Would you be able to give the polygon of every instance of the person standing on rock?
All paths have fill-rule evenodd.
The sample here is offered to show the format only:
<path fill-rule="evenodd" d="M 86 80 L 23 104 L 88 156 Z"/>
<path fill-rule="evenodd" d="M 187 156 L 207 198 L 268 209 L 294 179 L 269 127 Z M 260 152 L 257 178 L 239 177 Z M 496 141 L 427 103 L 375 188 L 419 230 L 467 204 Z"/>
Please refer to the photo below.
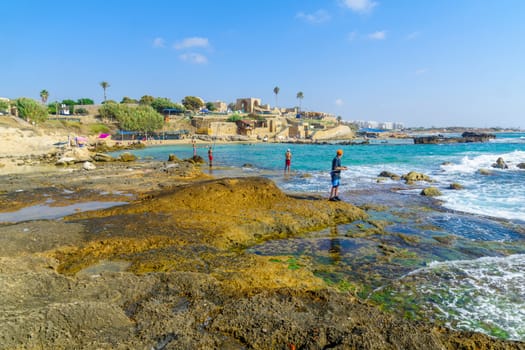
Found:
<path fill-rule="evenodd" d="M 331 181 L 331 189 L 329 201 L 340 201 L 340 198 L 338 196 L 338 192 L 340 181 L 341 170 L 346 170 L 347 167 L 341 165 L 341 160 L 343 153 L 342 149 L 338 149 L 336 153 L 336 157 L 332 160 Z"/>
<path fill-rule="evenodd" d="M 286 149 L 288 150 L 285 153 L 285 165 L 284 170 L 285 174 L 286 172 L 290 173 L 290 169 L 291 163 L 292 154 L 290 149 Z"/>

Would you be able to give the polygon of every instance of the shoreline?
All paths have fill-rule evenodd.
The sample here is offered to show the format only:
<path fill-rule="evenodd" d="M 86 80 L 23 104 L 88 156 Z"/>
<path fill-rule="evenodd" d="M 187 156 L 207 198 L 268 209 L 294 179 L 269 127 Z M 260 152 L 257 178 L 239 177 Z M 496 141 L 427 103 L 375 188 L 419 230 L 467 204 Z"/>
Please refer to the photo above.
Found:
<path fill-rule="evenodd" d="M 387 334 L 395 334 L 402 343 L 392 343 L 393 347 L 419 347 L 439 349 L 446 345 L 475 341 L 488 347 L 504 349 L 521 343 L 493 339 L 483 334 L 450 330 L 435 324 L 417 323 L 386 313 L 356 297 L 352 290 L 331 287 L 313 274 L 307 261 L 283 260 L 282 256 L 249 254 L 240 247 L 224 249 L 243 232 L 247 219 L 262 215 L 259 220 L 249 221 L 248 232 L 274 232 L 287 223 L 261 228 L 259 222 L 272 222 L 277 212 L 285 212 L 295 205 L 302 211 L 314 204 L 320 206 L 304 223 L 325 211 L 354 210 L 350 204 L 329 202 L 312 196 L 283 196 L 292 202 L 273 214 L 263 213 L 264 204 L 222 230 L 221 225 L 231 221 L 230 214 L 211 214 L 232 205 L 233 218 L 246 206 L 241 198 L 244 194 L 250 203 L 260 199 L 266 191 L 252 190 L 270 185 L 267 181 L 232 191 L 226 190 L 225 195 L 239 194 L 239 199 L 223 202 L 208 197 L 214 193 L 220 194 L 224 185 L 233 186 L 240 180 L 217 179 L 204 173 L 199 165 L 192 173 L 180 169 L 172 173 L 159 161 L 125 163 L 115 162 L 104 164 L 91 172 L 81 171 L 78 166 L 68 169 L 58 168 L 52 177 L 36 171 L 18 175 L 5 175 L 1 188 L 3 210 L 17 204 L 21 208 L 51 201 L 54 206 L 68 205 L 88 201 L 127 201 L 127 206 L 86 212 L 80 211 L 64 220 L 36 220 L 0 225 L 0 280 L 17 281 L 4 291 L 9 311 L 24 314 L 16 319 L 4 319 L 0 332 L 11 336 L 6 344 L 30 347 L 33 340 L 27 340 L 27 333 L 33 333 L 35 341 L 50 347 L 57 346 L 110 349 L 114 347 L 104 339 L 118 339 L 121 344 L 133 347 L 144 342 L 153 346 L 166 329 L 177 335 L 170 341 L 179 346 L 218 348 L 225 346 L 224 338 L 236 345 L 264 348 L 283 348 L 288 344 L 325 346 L 324 340 L 313 329 L 325 334 L 331 329 L 342 336 L 333 341 L 343 347 L 371 344 L 369 348 L 381 348 Z M 67 335 L 50 338 L 36 330 L 42 313 L 47 313 L 49 329 Z M 193 203 L 191 214 L 175 214 L 171 220 L 166 214 L 180 209 L 181 203 Z M 39 298 L 40 292 L 30 288 L 31 283 L 44 284 L 47 298 Z M 73 337 L 76 321 L 84 324 L 81 338 Z M 56 304 L 69 321 L 65 323 L 53 315 Z M 71 285 L 71 292 L 63 294 L 60 287 L 65 279 Z M 358 326 L 367 341 L 348 332 Z M 284 333 L 278 332 L 283 323 L 295 325 Z M 134 330 L 137 324 L 144 328 L 138 341 Z M 207 317 L 206 336 L 197 338 Z M 209 206 L 210 215 L 195 210 L 200 206 Z M 174 305 L 178 312 L 166 313 Z M 226 239 L 216 236 L 224 230 Z M 203 186 L 218 186 L 215 191 Z M 302 312 L 293 311 L 301 304 Z M 173 205 L 166 213 L 161 209 Z M 186 198 L 182 194 L 185 189 L 189 192 Z M 152 322 L 158 326 L 144 327 Z M 169 288 L 169 293 L 157 292 Z"/>

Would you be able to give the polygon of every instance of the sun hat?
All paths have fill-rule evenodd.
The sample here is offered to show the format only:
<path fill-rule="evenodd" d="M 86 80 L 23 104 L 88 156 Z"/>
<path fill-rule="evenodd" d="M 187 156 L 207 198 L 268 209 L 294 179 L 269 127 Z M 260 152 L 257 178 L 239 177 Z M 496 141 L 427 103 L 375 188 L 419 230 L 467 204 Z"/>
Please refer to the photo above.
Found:
<path fill-rule="evenodd" d="M 343 155 L 343 150 L 339 149 L 337 151 L 337 155 Z"/>

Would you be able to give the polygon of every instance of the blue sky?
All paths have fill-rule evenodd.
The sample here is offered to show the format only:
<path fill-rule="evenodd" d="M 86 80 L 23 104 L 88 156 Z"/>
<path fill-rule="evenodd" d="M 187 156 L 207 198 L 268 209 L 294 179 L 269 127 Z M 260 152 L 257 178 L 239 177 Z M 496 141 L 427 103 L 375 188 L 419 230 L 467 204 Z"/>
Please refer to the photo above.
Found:
<path fill-rule="evenodd" d="M 263 103 L 276 104 L 275 86 L 281 88 L 276 100 L 279 106 L 298 106 L 297 92 L 303 92 L 302 109 L 328 112 L 342 116 L 344 120 L 366 120 L 402 122 L 407 126 L 478 126 L 525 127 L 525 0 L 272 0 L 258 1 L 242 0 L 140 1 L 42 1 L 18 0 L 3 2 L 0 28 L 0 96 L 14 98 L 25 96 L 37 99 L 42 88 L 50 91 L 49 101 L 87 97 L 99 102 L 104 99 L 100 81 L 109 81 L 108 98 L 119 101 L 125 96 L 136 98 L 146 95 L 169 98 L 177 102 L 189 95 L 199 96 L 208 101 L 220 100 L 229 103 L 240 97 L 259 97 Z"/>

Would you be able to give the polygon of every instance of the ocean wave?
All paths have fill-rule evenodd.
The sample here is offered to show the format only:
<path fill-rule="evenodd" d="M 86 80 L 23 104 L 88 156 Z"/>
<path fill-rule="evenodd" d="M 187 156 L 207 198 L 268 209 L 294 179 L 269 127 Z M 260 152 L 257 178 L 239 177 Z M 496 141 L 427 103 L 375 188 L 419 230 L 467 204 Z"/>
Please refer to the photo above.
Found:
<path fill-rule="evenodd" d="M 438 317 L 447 321 L 450 327 L 460 329 L 467 329 L 494 335 L 499 335 L 509 339 L 525 340 L 525 287 L 525 254 L 516 254 L 505 257 L 485 257 L 473 260 L 462 260 L 442 262 L 432 262 L 427 267 L 416 270 L 405 276 L 405 278 L 417 280 L 417 290 L 431 302 L 431 309 L 439 312 Z"/>
<path fill-rule="evenodd" d="M 473 173 L 477 172 L 481 169 L 493 169 L 496 171 L 500 169 L 491 168 L 498 158 L 502 158 L 509 167 L 509 170 L 515 170 L 519 169 L 517 165 L 525 162 L 525 151 L 514 151 L 512 152 L 498 154 L 494 153 L 478 155 L 472 157 L 467 155 L 462 158 L 459 163 L 448 163 L 440 165 L 442 170 L 449 173 Z"/>

